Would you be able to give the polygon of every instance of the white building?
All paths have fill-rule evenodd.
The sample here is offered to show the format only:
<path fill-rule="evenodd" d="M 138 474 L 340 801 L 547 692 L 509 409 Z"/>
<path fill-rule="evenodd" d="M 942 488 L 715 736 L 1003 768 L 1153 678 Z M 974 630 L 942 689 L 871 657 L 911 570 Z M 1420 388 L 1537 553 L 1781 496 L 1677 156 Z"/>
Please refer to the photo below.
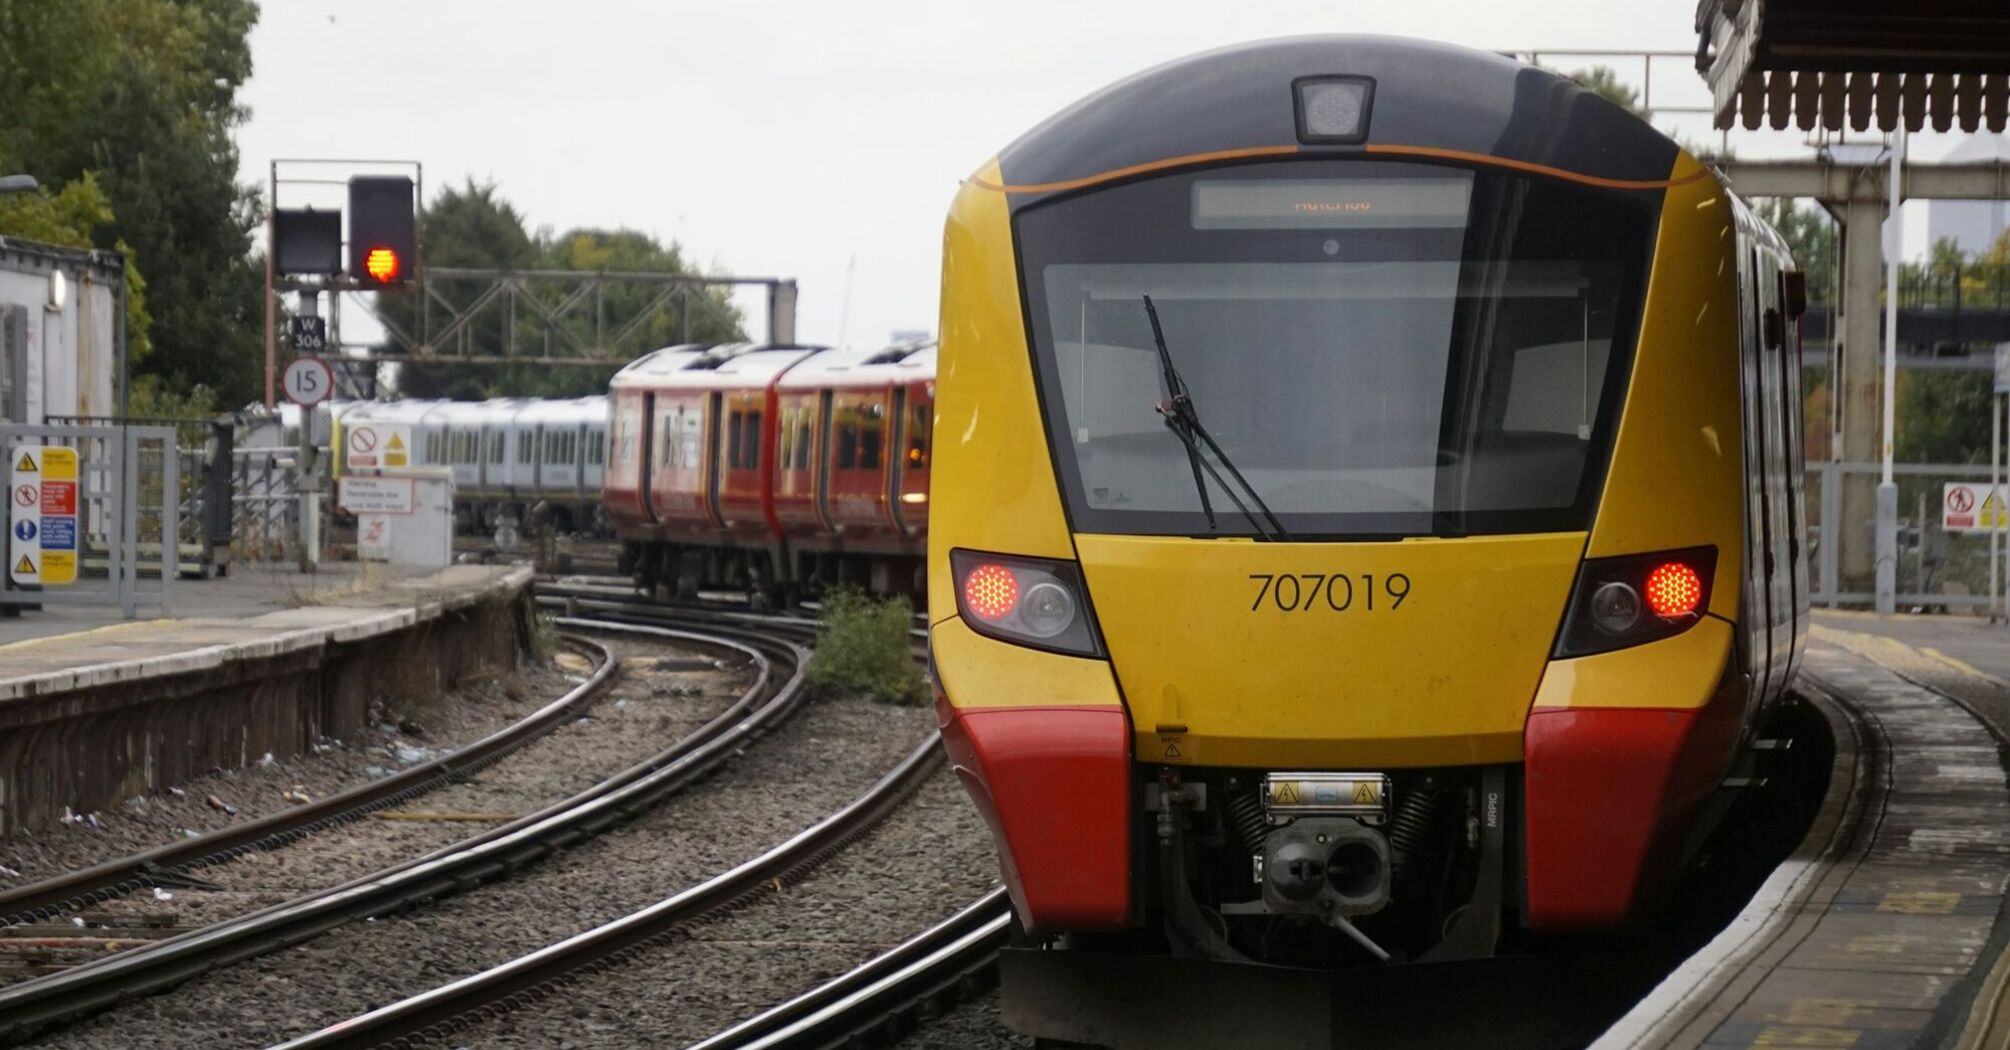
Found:
<path fill-rule="evenodd" d="M 16 239 L 0 238 L 0 422 L 40 424 L 50 417 L 111 416 L 117 413 L 119 290 L 124 270 L 115 254 L 60 248 Z"/>
<path fill-rule="evenodd" d="M 1963 252 L 1971 256 L 1980 255 L 1990 250 L 2010 222 L 2010 202 L 2002 201 L 1935 200 L 1927 204 L 1928 248 L 1945 238 L 1955 240 Z M 1940 163 L 2010 162 L 2010 137 L 1984 133 L 1969 136 L 1940 159 Z"/>

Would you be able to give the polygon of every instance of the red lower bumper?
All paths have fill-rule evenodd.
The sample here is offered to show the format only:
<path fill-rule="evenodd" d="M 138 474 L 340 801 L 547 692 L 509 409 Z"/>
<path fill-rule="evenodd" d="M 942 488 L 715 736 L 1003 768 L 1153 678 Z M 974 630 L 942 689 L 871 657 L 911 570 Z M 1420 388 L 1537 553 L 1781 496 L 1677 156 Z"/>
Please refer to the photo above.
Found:
<path fill-rule="evenodd" d="M 1728 685 L 1698 710 L 1543 708 L 1531 712 L 1525 731 L 1527 921 L 1537 930 L 1599 929 L 1623 925 L 1678 873 L 1682 846 L 1701 802 L 1719 786 L 1735 754 L 1743 731 L 1743 692 Z"/>
<path fill-rule="evenodd" d="M 1122 708 L 1111 706 L 957 709 L 937 699 L 938 716 L 951 763 L 989 825 L 999 847 L 1004 879 L 1022 924 L 1032 933 L 1122 927 L 1129 922 L 1130 833 L 1127 820 L 1130 798 L 1130 728 Z"/>

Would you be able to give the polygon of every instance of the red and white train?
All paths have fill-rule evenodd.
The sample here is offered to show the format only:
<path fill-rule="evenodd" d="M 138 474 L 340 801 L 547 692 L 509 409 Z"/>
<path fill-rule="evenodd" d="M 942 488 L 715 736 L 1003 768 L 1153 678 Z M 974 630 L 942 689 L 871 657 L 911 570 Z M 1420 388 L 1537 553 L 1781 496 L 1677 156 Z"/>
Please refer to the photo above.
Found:
<path fill-rule="evenodd" d="M 603 505 L 622 543 L 622 566 L 650 590 L 662 586 L 687 597 L 701 588 L 744 588 L 762 600 L 780 601 L 837 584 L 853 584 L 881 593 L 922 594 L 936 359 L 933 342 L 915 342 L 875 351 L 850 351 L 811 346 L 748 344 L 670 346 L 623 367 L 610 383 L 608 444 L 603 486 Z"/>

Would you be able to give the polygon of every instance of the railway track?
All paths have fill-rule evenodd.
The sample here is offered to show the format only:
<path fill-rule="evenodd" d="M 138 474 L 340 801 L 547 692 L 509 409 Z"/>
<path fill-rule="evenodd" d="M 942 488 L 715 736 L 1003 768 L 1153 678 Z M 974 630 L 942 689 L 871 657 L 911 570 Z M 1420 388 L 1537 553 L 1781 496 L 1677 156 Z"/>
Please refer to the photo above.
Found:
<path fill-rule="evenodd" d="M 1011 906 L 1004 890 L 998 887 L 944 921 L 833 980 L 695 1044 L 686 1050 L 754 1050 L 849 1046 L 879 1036 L 894 1036 L 911 1022 L 916 1011 L 989 976 L 995 969 L 998 950 L 1005 945 L 1013 919 Z"/>
<path fill-rule="evenodd" d="M 306 835 L 415 798 L 481 771 L 563 724 L 608 685 L 617 664 L 606 648 L 586 638 L 570 637 L 564 643 L 588 656 L 596 665 L 585 682 L 521 720 L 455 751 L 322 799 L 190 839 L 178 841 L 79 870 L 0 891 L 0 927 L 36 922 L 85 908 L 93 903 L 143 888 L 181 886 L 195 872 L 252 851 L 277 848 Z"/>
<path fill-rule="evenodd" d="M 287 1050 L 427 1045 L 481 1020 L 493 1018 L 549 994 L 572 975 L 612 966 L 696 920 L 728 910 L 755 893 L 790 882 L 871 831 L 941 766 L 940 739 L 933 731 L 894 768 L 844 807 L 762 854 L 685 890 L 617 919 L 499 965 L 281 1044 Z M 990 969 L 1010 921 L 1010 905 L 1000 888 L 946 921 L 830 983 L 706 1042 L 726 1046 L 752 1032 L 767 1040 L 747 1045 L 797 1045 L 802 1032 L 869 1029 L 959 982 Z M 611 598 L 600 588 L 542 596 L 539 601 L 606 616 L 675 623 L 697 616 L 794 634 L 814 632 L 815 621 L 783 614 L 683 610 Z"/>
<path fill-rule="evenodd" d="M 284 1050 L 331 1050 L 380 1046 L 400 1042 L 415 1046 L 446 1037 L 466 1022 L 493 1015 L 551 992 L 557 982 L 588 968 L 607 965 L 694 920 L 725 910 L 753 893 L 793 878 L 863 835 L 900 804 L 940 763 L 939 739 L 932 733 L 891 771 L 850 804 L 770 850 L 727 871 L 640 910 L 498 966 L 281 1044 Z"/>
<path fill-rule="evenodd" d="M 346 923 L 396 912 L 495 879 L 628 819 L 699 778 L 791 714 L 801 702 L 805 649 L 773 633 L 723 625 L 690 630 L 566 619 L 560 627 L 601 631 L 632 638 L 669 640 L 735 654 L 755 668 L 755 682 L 721 712 L 675 743 L 574 796 L 465 840 L 367 876 L 75 968 L 0 990 L 0 1042 L 16 1041 L 42 1028 L 91 1013 L 129 998 L 163 991 L 194 976 L 309 939 Z M 338 815 L 332 812 L 245 839 L 246 829 L 235 829 L 239 850 L 260 842 L 275 844 L 298 837 Z M 109 870 L 77 873 L 97 893 L 121 884 Z M 381 808 L 407 796 L 386 790 L 362 805 Z M 41 885 L 39 900 L 70 900 L 77 892 L 56 896 L 56 888 Z M 605 683 L 614 663 L 609 657 L 588 684 Z M 466 776 L 466 751 L 452 757 Z M 225 856 L 213 848 L 202 856 Z"/>

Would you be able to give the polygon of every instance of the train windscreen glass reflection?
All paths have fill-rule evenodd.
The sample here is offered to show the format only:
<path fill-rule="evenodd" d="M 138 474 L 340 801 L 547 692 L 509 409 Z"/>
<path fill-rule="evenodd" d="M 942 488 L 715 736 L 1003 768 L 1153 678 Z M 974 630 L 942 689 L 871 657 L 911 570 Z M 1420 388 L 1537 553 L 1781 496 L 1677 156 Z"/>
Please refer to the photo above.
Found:
<path fill-rule="evenodd" d="M 1529 179 L 1449 170 L 1421 174 L 1412 173 L 1378 178 L 1159 179 L 1103 193 L 1087 208 L 1066 200 L 1027 210 L 1020 228 L 1033 286 L 1042 382 L 1060 393 L 1053 432 L 1078 524 L 1094 531 L 1194 534 L 1255 532 L 1214 479 L 1206 480 L 1218 523 L 1205 522 L 1186 447 L 1159 417 L 1166 386 L 1143 298 L 1159 310 L 1167 348 L 1203 425 L 1291 534 L 1438 535 L 1584 528 L 1588 519 L 1630 349 L 1652 212 L 1622 197 Z"/>

